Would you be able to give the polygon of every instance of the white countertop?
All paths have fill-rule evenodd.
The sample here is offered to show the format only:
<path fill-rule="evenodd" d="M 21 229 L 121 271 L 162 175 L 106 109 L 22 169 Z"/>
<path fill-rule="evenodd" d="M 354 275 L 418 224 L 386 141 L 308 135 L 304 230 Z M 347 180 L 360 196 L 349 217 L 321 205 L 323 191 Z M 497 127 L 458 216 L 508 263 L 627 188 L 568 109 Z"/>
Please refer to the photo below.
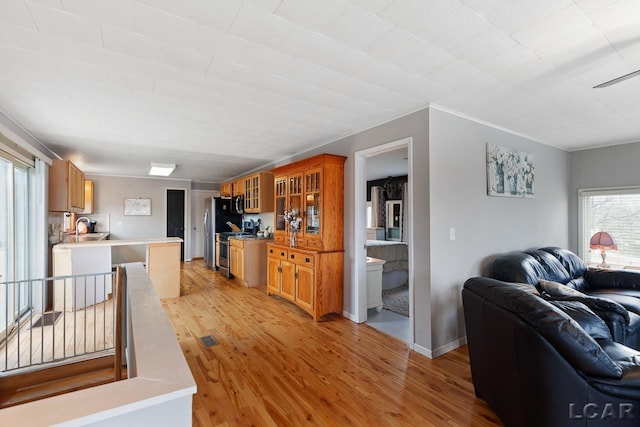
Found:
<path fill-rule="evenodd" d="M 372 257 L 367 257 L 367 262 L 366 260 L 367 266 L 378 265 L 382 265 L 386 263 L 386 260 L 376 258 Z"/>
<path fill-rule="evenodd" d="M 140 245 L 171 243 L 179 243 L 183 241 L 180 237 L 164 237 L 162 238 L 147 238 L 131 239 L 109 240 L 103 240 L 67 243 L 61 243 L 53 246 L 53 252 L 66 249 L 72 249 L 85 247 L 108 246 L 112 247 L 115 246 Z"/>

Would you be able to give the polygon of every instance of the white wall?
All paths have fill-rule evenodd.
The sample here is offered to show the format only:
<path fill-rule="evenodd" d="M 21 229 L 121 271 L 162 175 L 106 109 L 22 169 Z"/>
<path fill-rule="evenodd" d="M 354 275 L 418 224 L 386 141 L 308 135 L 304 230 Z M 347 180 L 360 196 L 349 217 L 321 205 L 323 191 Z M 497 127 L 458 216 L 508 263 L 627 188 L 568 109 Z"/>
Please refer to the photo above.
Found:
<path fill-rule="evenodd" d="M 191 181 L 148 178 L 130 178 L 92 175 L 86 177 L 94 182 L 94 214 L 109 214 L 110 232 L 110 239 L 127 239 L 165 237 L 166 233 L 166 188 L 185 189 L 187 198 L 186 203 L 187 212 L 185 218 L 186 225 L 185 232 L 185 239 L 191 239 L 188 232 L 191 228 L 190 206 L 191 194 Z M 146 261 L 145 245 L 138 246 L 114 247 L 112 253 L 112 263 Z M 124 198 L 139 198 L 151 198 L 151 216 L 123 216 Z M 190 259 L 190 246 L 185 241 L 185 259 Z"/>
<path fill-rule="evenodd" d="M 640 142 L 621 145 L 577 151 L 570 153 L 571 186 L 569 207 L 570 211 L 570 222 L 569 247 L 574 251 L 578 251 L 578 189 L 614 187 L 635 186 L 640 185 L 640 169 L 637 164 L 640 157 Z"/>
<path fill-rule="evenodd" d="M 429 116 L 430 172 L 430 244 L 431 250 L 430 301 L 432 316 L 430 349 L 435 356 L 455 347 L 465 336 L 461 299 L 461 288 L 467 278 L 488 273 L 489 265 L 495 255 L 510 251 L 552 245 L 567 247 L 568 239 L 569 157 L 568 153 L 502 130 L 445 112 L 431 107 Z M 486 142 L 525 151 L 535 155 L 535 197 L 531 199 L 486 196 Z M 456 241 L 450 241 L 450 228 L 455 228 Z"/>

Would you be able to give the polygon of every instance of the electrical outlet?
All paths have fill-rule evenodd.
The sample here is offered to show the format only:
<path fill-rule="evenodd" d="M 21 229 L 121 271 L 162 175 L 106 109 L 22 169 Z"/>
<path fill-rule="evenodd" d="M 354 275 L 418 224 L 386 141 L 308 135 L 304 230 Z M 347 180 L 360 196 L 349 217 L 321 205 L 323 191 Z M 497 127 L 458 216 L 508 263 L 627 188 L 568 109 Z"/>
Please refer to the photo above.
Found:
<path fill-rule="evenodd" d="M 454 227 L 451 227 L 449 231 L 449 236 L 451 241 L 455 241 L 456 239 L 456 231 Z"/>

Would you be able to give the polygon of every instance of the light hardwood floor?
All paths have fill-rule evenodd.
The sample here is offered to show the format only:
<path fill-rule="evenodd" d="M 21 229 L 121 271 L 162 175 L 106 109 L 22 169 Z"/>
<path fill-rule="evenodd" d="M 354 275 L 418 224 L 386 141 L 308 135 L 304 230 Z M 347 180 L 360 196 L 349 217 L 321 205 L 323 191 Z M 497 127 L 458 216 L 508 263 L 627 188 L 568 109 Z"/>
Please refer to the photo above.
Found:
<path fill-rule="evenodd" d="M 471 382 L 468 355 L 465 346 L 433 360 L 409 350 L 406 344 L 384 334 L 365 324 L 356 324 L 334 314 L 317 323 L 298 307 L 275 296 L 268 297 L 263 288 L 245 288 L 204 267 L 202 260 L 194 260 L 181 266 L 181 297 L 162 301 L 197 383 L 198 391 L 193 400 L 193 426 L 285 426 L 310 425 L 333 426 L 492 426 L 502 424 L 485 402 L 475 397 Z M 206 348 L 199 338 L 211 334 L 220 344 Z"/>
<path fill-rule="evenodd" d="M 7 343 L 0 343 L 0 378 L 3 371 L 36 365 L 113 348 L 114 343 L 113 334 L 113 304 L 110 299 L 105 301 L 74 312 L 61 312 L 54 325 L 38 326 L 34 325 L 41 317 L 40 313 L 29 315 L 21 322 L 20 331 L 13 334 Z"/>

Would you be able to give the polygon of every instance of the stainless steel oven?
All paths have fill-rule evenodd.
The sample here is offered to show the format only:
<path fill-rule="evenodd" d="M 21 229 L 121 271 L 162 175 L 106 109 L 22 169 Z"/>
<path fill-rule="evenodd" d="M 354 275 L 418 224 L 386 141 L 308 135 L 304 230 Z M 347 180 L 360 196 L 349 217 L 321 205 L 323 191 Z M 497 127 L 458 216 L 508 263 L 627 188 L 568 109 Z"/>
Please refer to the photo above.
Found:
<path fill-rule="evenodd" d="M 218 233 L 216 237 L 217 263 L 218 270 L 226 277 L 231 277 L 229 261 L 229 244 L 227 233 Z"/>
<path fill-rule="evenodd" d="M 229 237 L 234 236 L 252 234 L 247 232 L 223 232 L 216 234 L 217 258 L 217 263 L 218 269 L 225 277 L 229 278 L 233 277 L 230 271 L 229 243 Z"/>

